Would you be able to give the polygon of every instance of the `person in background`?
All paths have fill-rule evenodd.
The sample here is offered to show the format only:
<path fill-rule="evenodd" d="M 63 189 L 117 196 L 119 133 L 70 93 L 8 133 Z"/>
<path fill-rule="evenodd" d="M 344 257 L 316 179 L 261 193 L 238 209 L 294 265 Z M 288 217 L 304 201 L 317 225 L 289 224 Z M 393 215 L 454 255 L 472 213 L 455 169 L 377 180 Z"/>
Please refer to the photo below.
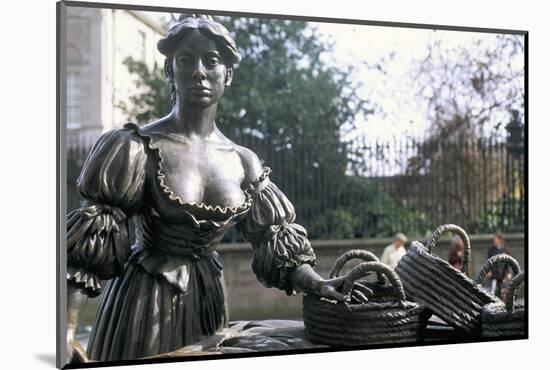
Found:
<path fill-rule="evenodd" d="M 451 249 L 449 255 L 448 261 L 455 269 L 461 270 L 463 266 L 464 246 L 462 239 L 458 235 L 454 235 L 451 241 Z"/>
<path fill-rule="evenodd" d="M 395 235 L 391 244 L 386 247 L 383 252 L 381 258 L 381 262 L 388 265 L 394 270 L 397 265 L 398 261 L 406 254 L 405 244 L 407 241 L 407 237 L 403 233 L 399 232 L 395 234 Z"/>
<path fill-rule="evenodd" d="M 491 285 L 490 289 L 491 293 L 500 298 L 504 300 L 504 291 L 503 286 L 506 281 L 511 279 L 512 272 L 509 267 L 503 264 L 499 264 L 494 266 L 492 270 L 487 273 L 487 278 L 491 281 Z M 498 233 L 494 235 L 493 241 L 493 245 L 489 248 L 488 253 L 487 260 L 494 256 L 502 253 L 509 254 L 506 248 L 505 244 L 505 240 L 502 235 Z"/>

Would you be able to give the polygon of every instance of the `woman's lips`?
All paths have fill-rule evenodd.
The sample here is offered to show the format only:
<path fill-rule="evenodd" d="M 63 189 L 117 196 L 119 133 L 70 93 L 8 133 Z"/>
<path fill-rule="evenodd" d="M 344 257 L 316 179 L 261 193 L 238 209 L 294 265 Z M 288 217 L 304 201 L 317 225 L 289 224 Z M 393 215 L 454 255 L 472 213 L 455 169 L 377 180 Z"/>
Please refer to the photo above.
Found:
<path fill-rule="evenodd" d="M 210 89 L 203 87 L 194 87 L 190 89 L 190 93 L 196 95 L 207 96 L 211 95 L 211 93 Z"/>

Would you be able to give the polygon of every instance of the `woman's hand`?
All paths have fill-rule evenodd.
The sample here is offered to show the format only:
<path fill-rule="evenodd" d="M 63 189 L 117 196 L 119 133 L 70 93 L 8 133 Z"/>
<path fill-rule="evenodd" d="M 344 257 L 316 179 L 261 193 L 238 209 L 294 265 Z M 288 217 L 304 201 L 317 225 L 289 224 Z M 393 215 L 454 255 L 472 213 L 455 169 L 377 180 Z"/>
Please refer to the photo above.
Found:
<path fill-rule="evenodd" d="M 334 300 L 343 301 L 349 300 L 350 299 L 336 290 L 344 283 L 345 277 L 340 277 L 326 280 L 321 278 L 312 268 L 309 264 L 304 264 L 295 268 L 290 274 L 290 279 L 295 289 L 310 294 L 315 294 L 321 297 Z"/>
<path fill-rule="evenodd" d="M 318 289 L 314 293 L 324 298 L 340 301 L 345 301 L 350 299 L 347 297 L 338 291 L 337 289 L 342 286 L 345 280 L 344 276 L 326 280 L 321 280 L 318 284 Z"/>

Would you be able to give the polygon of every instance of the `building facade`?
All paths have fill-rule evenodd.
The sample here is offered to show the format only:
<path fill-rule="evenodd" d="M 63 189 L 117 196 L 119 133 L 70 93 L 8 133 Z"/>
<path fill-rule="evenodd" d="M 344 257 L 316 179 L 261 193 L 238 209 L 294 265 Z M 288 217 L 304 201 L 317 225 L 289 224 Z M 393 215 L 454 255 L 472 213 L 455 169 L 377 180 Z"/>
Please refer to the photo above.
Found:
<path fill-rule="evenodd" d="M 162 66 L 165 58 L 157 51 L 156 43 L 164 35 L 166 28 L 153 13 L 114 9 L 103 9 L 67 7 L 67 87 L 67 149 L 87 148 L 104 132 L 123 125 L 127 120 L 121 109 L 116 106 L 123 102 L 128 102 L 128 98 L 135 89 L 134 78 L 122 62 L 128 57 L 146 63 L 148 67 Z"/>

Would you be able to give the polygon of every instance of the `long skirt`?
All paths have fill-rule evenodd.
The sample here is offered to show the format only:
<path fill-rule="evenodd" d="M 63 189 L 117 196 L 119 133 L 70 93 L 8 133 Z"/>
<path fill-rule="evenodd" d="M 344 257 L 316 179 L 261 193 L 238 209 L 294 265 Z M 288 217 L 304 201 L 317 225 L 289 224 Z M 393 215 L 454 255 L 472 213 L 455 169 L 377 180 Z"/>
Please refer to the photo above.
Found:
<path fill-rule="evenodd" d="M 151 356 L 172 351 L 210 336 L 220 329 L 227 326 L 226 298 L 222 271 L 211 267 L 212 261 L 204 259 L 190 263 L 188 289 L 184 293 L 165 279 L 163 275 L 150 274 L 139 264 L 130 261 L 121 276 L 111 280 L 107 283 L 96 317 L 87 350 L 88 357 L 92 360 L 101 361 L 127 360 Z"/>

